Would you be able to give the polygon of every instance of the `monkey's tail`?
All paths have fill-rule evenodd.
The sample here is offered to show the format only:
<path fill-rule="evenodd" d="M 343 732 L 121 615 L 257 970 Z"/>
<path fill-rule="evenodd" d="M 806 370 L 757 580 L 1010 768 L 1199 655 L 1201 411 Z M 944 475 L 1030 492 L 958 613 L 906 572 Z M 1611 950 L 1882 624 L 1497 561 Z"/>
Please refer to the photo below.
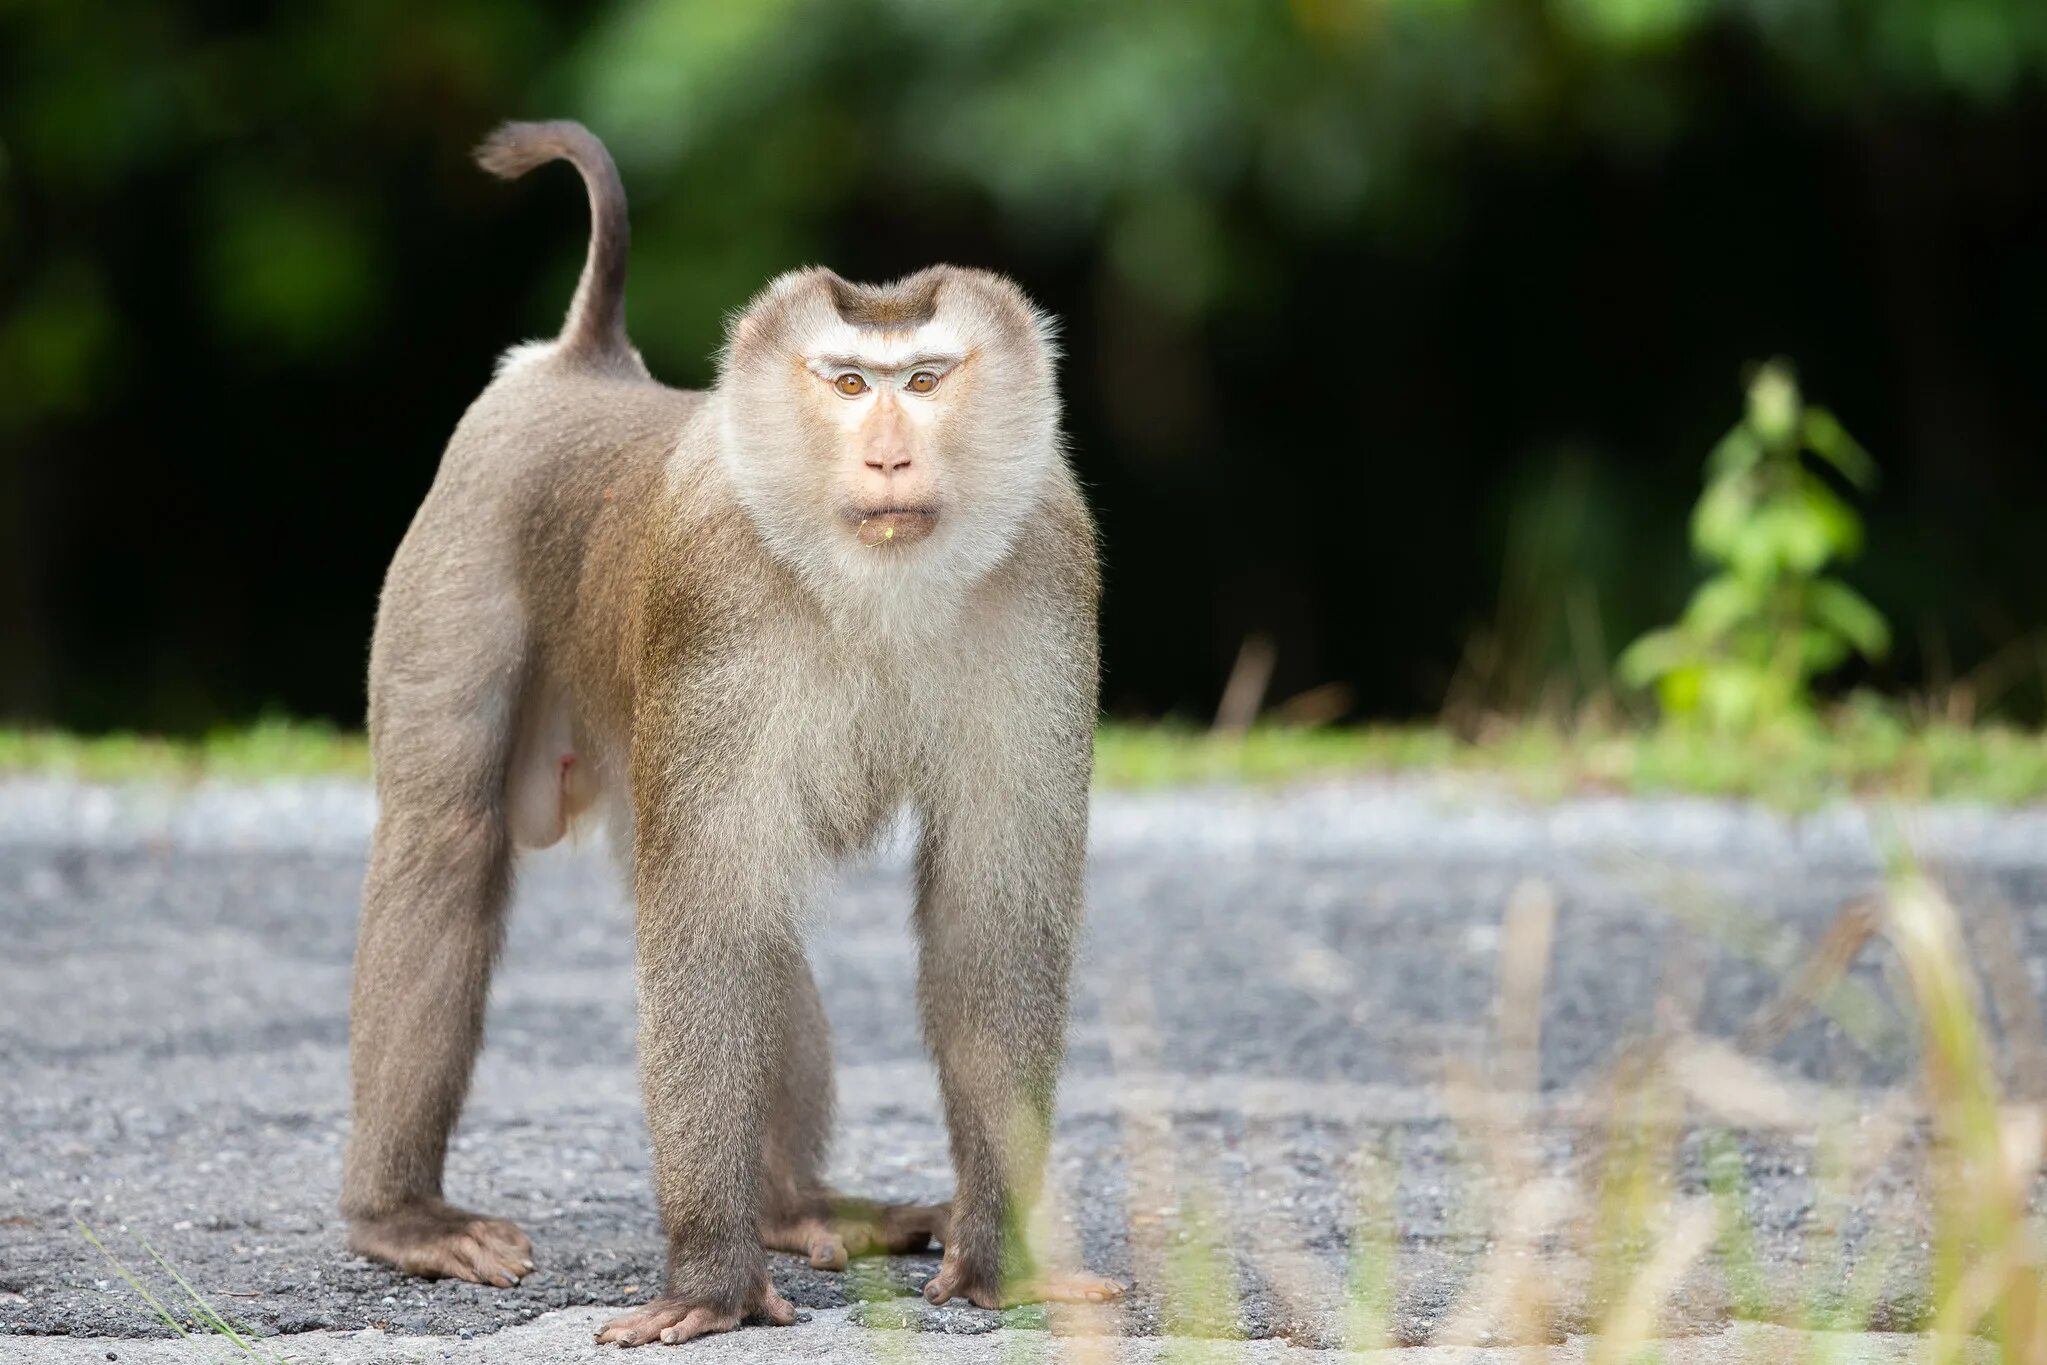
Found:
<path fill-rule="evenodd" d="M 574 164 L 585 182 L 591 210 L 591 233 L 585 265 L 559 340 L 563 349 L 598 357 L 631 353 L 624 326 L 624 293 L 630 237 L 626 198 L 616 166 L 603 142 L 577 121 L 504 122 L 476 148 L 475 159 L 484 169 L 501 178 L 514 179 L 547 162 L 560 159 Z"/>

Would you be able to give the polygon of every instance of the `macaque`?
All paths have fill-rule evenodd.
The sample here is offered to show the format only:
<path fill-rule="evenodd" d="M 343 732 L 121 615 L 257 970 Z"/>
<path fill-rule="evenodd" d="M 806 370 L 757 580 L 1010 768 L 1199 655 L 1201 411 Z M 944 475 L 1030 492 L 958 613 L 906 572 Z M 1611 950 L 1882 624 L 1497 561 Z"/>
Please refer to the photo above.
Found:
<path fill-rule="evenodd" d="M 477 151 L 482 166 L 507 179 L 559 158 L 582 173 L 593 218 L 587 261 L 559 338 L 513 348 L 455 429 L 433 484 L 392 562 L 379 606 L 369 668 L 369 726 L 380 806 L 364 893 L 352 1010 L 353 1119 L 341 1197 L 351 1248 L 414 1274 L 510 1286 L 536 1264 L 520 1229 L 442 1199 L 443 1162 L 478 1052 L 515 849 L 551 846 L 586 812 L 606 820 L 635 903 L 639 1053 L 667 1267 L 660 1297 L 604 1326 L 600 1343 L 681 1342 L 753 1319 L 794 1321 L 768 1274 L 768 1248 L 835 1269 L 854 1256 L 945 1247 L 927 1299 L 1103 1301 L 1122 1292 L 1114 1282 L 1036 1262 L 1018 1229 L 1041 1187 L 1081 912 L 1096 693 L 1098 571 L 1092 521 L 1063 452 L 1052 324 L 1004 277 L 940 265 L 886 285 L 854 284 L 818 267 L 777 277 L 731 322 L 712 391 L 680 391 L 654 381 L 624 331 L 627 207 L 613 159 L 583 126 L 559 122 L 503 125 Z M 833 1101 L 827 1025 L 803 946 L 807 902 L 835 861 L 861 850 L 905 806 L 921 821 L 915 875 L 919 1021 L 937 1067 L 957 1187 L 949 1205 L 899 1206 L 842 1198 L 822 1183 Z"/>

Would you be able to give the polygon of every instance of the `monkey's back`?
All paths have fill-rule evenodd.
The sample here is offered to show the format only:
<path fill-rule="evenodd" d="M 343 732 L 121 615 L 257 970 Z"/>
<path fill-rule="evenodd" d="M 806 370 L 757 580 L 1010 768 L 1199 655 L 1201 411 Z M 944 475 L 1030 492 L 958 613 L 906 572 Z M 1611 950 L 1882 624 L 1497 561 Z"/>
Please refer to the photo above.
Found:
<path fill-rule="evenodd" d="M 670 388 L 638 372 L 601 368 L 543 351 L 513 358 L 464 414 L 448 444 L 434 481 L 387 573 L 372 650 L 370 704 L 373 735 L 392 692 L 391 680 L 430 670 L 495 674 L 512 667 L 524 676 L 515 686 L 543 679 L 604 714 L 593 719 L 609 724 L 628 706 L 639 552 L 649 520 L 672 513 L 675 503 L 665 474 L 705 404 L 705 394 Z M 447 622 L 452 605 L 469 641 L 426 638 L 431 622 Z"/>

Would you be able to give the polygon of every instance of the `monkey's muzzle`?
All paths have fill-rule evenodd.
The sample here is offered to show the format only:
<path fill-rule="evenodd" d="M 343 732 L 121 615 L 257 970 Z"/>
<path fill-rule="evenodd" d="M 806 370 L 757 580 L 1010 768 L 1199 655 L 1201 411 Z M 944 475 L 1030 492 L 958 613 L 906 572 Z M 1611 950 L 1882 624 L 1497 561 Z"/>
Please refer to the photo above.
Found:
<path fill-rule="evenodd" d="M 856 522 L 856 535 L 862 545 L 872 548 L 915 543 L 927 537 L 935 527 L 937 514 L 929 509 L 907 508 L 891 508 L 867 513 L 853 513 L 850 518 Z"/>

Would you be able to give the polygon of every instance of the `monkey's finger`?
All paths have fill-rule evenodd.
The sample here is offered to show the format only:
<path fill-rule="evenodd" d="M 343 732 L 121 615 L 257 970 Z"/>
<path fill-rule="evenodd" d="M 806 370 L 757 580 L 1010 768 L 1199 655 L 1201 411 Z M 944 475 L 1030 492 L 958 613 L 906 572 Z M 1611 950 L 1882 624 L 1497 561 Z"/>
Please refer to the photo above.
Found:
<path fill-rule="evenodd" d="M 529 1237 L 514 1224 L 501 1220 L 481 1220 L 472 1230 L 472 1234 L 490 1246 L 508 1261 L 526 1261 L 530 1269 L 532 1261 L 532 1244 Z"/>
<path fill-rule="evenodd" d="M 598 1344 L 613 1344 L 627 1348 L 649 1343 L 659 1338 L 659 1333 L 652 1327 L 619 1326 L 614 1324 L 605 1328 L 596 1338 Z"/>
<path fill-rule="evenodd" d="M 401 1268 L 413 1274 L 432 1279 L 451 1278 L 482 1284 L 491 1283 L 483 1268 L 479 1267 L 469 1254 L 467 1239 L 457 1236 L 452 1236 L 411 1251 L 401 1262 Z"/>
<path fill-rule="evenodd" d="M 1126 1291 L 1122 1284 L 1102 1277 L 1081 1273 L 1042 1276 L 1031 1281 L 1009 1296 L 1005 1306 L 1029 1302 L 1089 1303 L 1106 1303 L 1122 1298 Z"/>
<path fill-rule="evenodd" d="M 955 1264 L 948 1263 L 942 1266 L 938 1273 L 927 1281 L 923 1289 L 924 1297 L 932 1304 L 942 1306 L 957 1294 L 964 1273 Z"/>
<path fill-rule="evenodd" d="M 986 1283 L 968 1283 L 964 1269 L 955 1264 L 944 1267 L 923 1284 L 923 1297 L 942 1308 L 960 1296 L 975 1308 L 1002 1308 L 1001 1297 Z"/>
<path fill-rule="evenodd" d="M 611 1320 L 596 1335 L 597 1344 L 616 1344 L 624 1348 L 656 1341 L 663 1329 L 686 1318 L 693 1310 L 673 1300 L 658 1299 L 641 1308 Z"/>
<path fill-rule="evenodd" d="M 469 1234 L 483 1249 L 512 1274 L 520 1277 L 536 1269 L 531 1243 L 527 1236 L 514 1225 L 497 1220 L 485 1220 L 473 1225 Z"/>
<path fill-rule="evenodd" d="M 703 1335 L 730 1331 L 738 1325 L 737 1315 L 719 1313 L 711 1308 L 699 1307 L 693 1309 L 678 1323 L 661 1331 L 658 1339 L 665 1344 L 679 1344 Z"/>
<path fill-rule="evenodd" d="M 844 1270 L 848 1262 L 848 1251 L 844 1241 L 838 1234 L 827 1229 L 819 1229 L 814 1233 L 807 1252 L 811 1268 L 827 1270 Z"/>
<path fill-rule="evenodd" d="M 476 1233 L 449 1239 L 446 1255 L 454 1265 L 456 1277 L 501 1288 L 510 1288 L 516 1284 L 519 1274 L 510 1263 L 500 1256 Z"/>
<path fill-rule="evenodd" d="M 796 1320 L 796 1311 L 794 1305 L 776 1291 L 771 1284 L 766 1287 L 760 1312 L 774 1325 L 785 1326 L 793 1325 Z"/>
<path fill-rule="evenodd" d="M 462 1268 L 459 1278 L 500 1288 L 512 1288 L 516 1283 L 516 1278 L 486 1254 L 457 1248 L 451 1250 L 451 1255 Z"/>

